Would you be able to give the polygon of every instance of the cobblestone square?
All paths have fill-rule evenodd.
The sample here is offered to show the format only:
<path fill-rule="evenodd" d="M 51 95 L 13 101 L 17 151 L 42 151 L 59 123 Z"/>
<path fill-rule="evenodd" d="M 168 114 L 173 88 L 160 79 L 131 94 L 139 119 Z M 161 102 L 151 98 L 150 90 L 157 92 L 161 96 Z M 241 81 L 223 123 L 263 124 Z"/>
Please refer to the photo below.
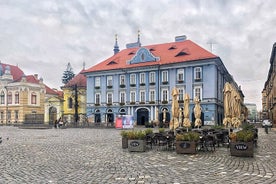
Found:
<path fill-rule="evenodd" d="M 20 184 L 25 183 L 44 184 L 52 183 L 56 184 L 71 183 L 114 184 L 119 183 L 132 184 L 153 184 L 216 183 L 248 183 L 252 184 L 256 183 L 276 183 L 276 178 L 275 174 L 276 168 L 276 145 L 275 147 L 276 134 L 276 130 L 270 130 L 269 134 L 265 134 L 264 129 L 259 128 L 259 134 L 258 145 L 253 158 L 231 157 L 228 148 L 221 147 L 217 148 L 215 152 L 200 152 L 194 155 L 178 154 L 173 151 L 159 150 L 155 149 L 140 153 L 130 152 L 121 148 L 121 141 L 120 130 L 112 129 L 47 129 L 42 130 L 30 129 L 20 129 L 15 127 L 3 126 L 0 129 L 0 135 L 3 141 L 0 145 L 0 184 Z"/>

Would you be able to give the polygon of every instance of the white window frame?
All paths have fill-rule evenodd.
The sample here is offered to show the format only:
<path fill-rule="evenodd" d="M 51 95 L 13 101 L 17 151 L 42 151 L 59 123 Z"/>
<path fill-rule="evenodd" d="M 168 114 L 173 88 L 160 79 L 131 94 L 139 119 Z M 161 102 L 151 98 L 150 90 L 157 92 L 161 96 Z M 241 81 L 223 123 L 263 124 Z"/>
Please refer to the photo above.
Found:
<path fill-rule="evenodd" d="M 202 67 L 195 67 L 194 70 L 194 79 L 197 80 L 202 80 Z"/>
<path fill-rule="evenodd" d="M 202 98 L 202 87 L 200 86 L 195 86 L 194 89 L 194 98 L 197 96 L 201 101 Z"/>
<path fill-rule="evenodd" d="M 112 76 L 107 76 L 107 86 L 113 86 L 113 80 Z"/>
<path fill-rule="evenodd" d="M 150 78 L 149 76 L 149 82 L 151 83 L 155 83 L 156 79 L 155 80 L 156 74 L 155 72 L 150 72 L 149 74 Z"/>
<path fill-rule="evenodd" d="M 177 72 L 177 81 L 184 81 L 184 69 L 178 69 Z"/>
<path fill-rule="evenodd" d="M 146 94 L 145 90 L 141 90 L 140 93 L 140 102 L 146 102 Z"/>
<path fill-rule="evenodd" d="M 101 104 L 101 94 L 100 93 L 95 93 L 95 104 Z M 97 99 L 99 99 L 97 100 Z M 97 102 L 98 101 L 98 102 Z"/>
<path fill-rule="evenodd" d="M 130 74 L 130 84 L 136 84 L 136 74 Z"/>
<path fill-rule="evenodd" d="M 125 103 L 126 101 L 126 93 L 124 92 L 120 92 L 120 103 Z"/>
<path fill-rule="evenodd" d="M 140 73 L 140 84 L 145 84 L 145 82 L 146 74 L 144 73 Z"/>
<path fill-rule="evenodd" d="M 162 89 L 161 93 L 162 91 L 162 101 L 167 101 L 168 103 L 168 90 L 166 89 Z"/>
<path fill-rule="evenodd" d="M 178 96 L 178 100 L 183 101 L 184 101 L 184 99 L 185 89 L 183 88 L 178 88 L 179 95 Z"/>
<path fill-rule="evenodd" d="M 162 82 L 168 82 L 168 71 L 162 71 Z"/>
<path fill-rule="evenodd" d="M 99 77 L 95 77 L 95 87 L 100 87 L 100 82 L 101 78 Z"/>
<path fill-rule="evenodd" d="M 155 90 L 150 90 L 149 92 L 149 96 L 150 100 L 148 101 L 156 101 L 156 97 L 155 93 L 156 95 Z"/>
<path fill-rule="evenodd" d="M 109 93 L 111 92 L 107 93 L 107 101 L 106 99 L 107 104 L 112 104 L 113 102 L 113 93 Z"/>
<path fill-rule="evenodd" d="M 131 91 L 130 94 L 130 102 L 134 102 L 135 104 L 136 100 L 136 92 L 135 91 Z"/>
<path fill-rule="evenodd" d="M 125 85 L 125 75 L 120 75 L 120 85 Z"/>

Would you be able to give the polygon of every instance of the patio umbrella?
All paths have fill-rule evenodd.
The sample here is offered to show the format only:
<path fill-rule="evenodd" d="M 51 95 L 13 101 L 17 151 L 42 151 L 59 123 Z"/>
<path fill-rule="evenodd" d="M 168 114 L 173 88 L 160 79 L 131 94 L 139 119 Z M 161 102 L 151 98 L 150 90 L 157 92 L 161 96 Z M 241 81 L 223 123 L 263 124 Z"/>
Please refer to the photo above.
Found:
<path fill-rule="evenodd" d="M 179 93 L 178 94 L 178 89 L 174 87 L 171 94 L 172 96 L 172 118 L 170 124 L 170 129 L 173 130 L 174 130 L 179 127 L 179 123 L 178 119 L 179 115 L 179 106 L 177 97 Z"/>
<path fill-rule="evenodd" d="M 232 88 L 230 84 L 231 83 L 226 82 L 223 90 L 224 96 L 224 118 L 223 123 L 225 126 L 226 127 L 230 125 L 231 125 L 231 113 L 232 109 L 231 96 Z"/>
<path fill-rule="evenodd" d="M 188 132 L 188 129 L 191 125 L 191 123 L 189 119 L 189 108 L 190 98 L 188 94 L 185 94 L 184 103 L 184 127 L 188 128 L 187 129 Z"/>
<path fill-rule="evenodd" d="M 195 104 L 194 110 L 194 114 L 196 119 L 195 120 L 195 126 L 199 127 L 198 128 L 200 127 L 202 123 L 200 118 L 201 116 L 201 112 L 200 101 L 198 97 L 197 96 L 194 100 Z"/>
<path fill-rule="evenodd" d="M 232 106 L 233 110 L 231 111 L 233 111 L 232 118 L 232 125 L 234 128 L 238 128 L 241 124 L 240 118 L 241 114 L 241 101 L 239 93 L 235 90 L 233 90 L 233 92 L 231 96 L 232 96 Z"/>

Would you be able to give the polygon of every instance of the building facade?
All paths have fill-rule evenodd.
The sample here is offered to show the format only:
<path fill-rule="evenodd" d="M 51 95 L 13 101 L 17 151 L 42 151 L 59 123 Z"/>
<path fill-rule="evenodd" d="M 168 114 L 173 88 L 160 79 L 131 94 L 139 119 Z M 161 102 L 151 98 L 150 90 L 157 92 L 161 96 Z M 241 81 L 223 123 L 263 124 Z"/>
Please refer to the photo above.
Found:
<path fill-rule="evenodd" d="M 63 113 L 63 120 L 67 125 L 72 127 L 81 126 L 81 127 L 88 126 L 86 111 L 86 79 L 84 75 L 81 73 L 85 70 L 82 70 L 82 71 L 69 81 L 68 83 L 61 87 L 62 88 L 64 97 L 63 98 L 64 102 L 63 107 L 64 112 Z"/>
<path fill-rule="evenodd" d="M 196 96 L 201 100 L 202 113 L 201 118 L 204 125 L 222 124 L 224 115 L 223 104 L 223 90 L 225 82 L 230 82 L 242 95 L 241 91 L 227 70 L 219 57 L 209 52 L 198 45 L 182 36 L 176 37 L 174 42 L 153 45 L 141 46 L 140 37 L 138 34 L 138 42 L 127 44 L 127 48 L 120 52 L 116 38 L 114 49 L 114 55 L 83 72 L 87 78 L 87 114 L 91 116 L 93 122 L 97 123 L 114 122 L 117 116 L 124 115 L 132 115 L 138 125 L 144 125 L 157 119 L 158 117 L 159 122 L 170 122 L 172 98 L 171 93 L 173 88 L 176 87 L 179 93 L 178 98 L 179 105 L 183 110 L 185 93 L 190 96 L 190 120 L 194 121 L 194 116 L 193 109 L 195 105 L 193 101 Z"/>
<path fill-rule="evenodd" d="M 275 42 L 272 48 L 272 51 L 270 59 L 270 65 L 268 74 L 267 79 L 264 85 L 264 87 L 262 93 L 262 119 L 270 119 L 272 122 L 274 127 L 275 125 L 276 127 L 276 75 L 276 59 L 275 55 L 276 49 L 276 44 Z"/>
<path fill-rule="evenodd" d="M 46 124 L 50 122 L 46 119 L 48 118 L 43 115 L 49 113 L 49 111 L 46 112 L 45 104 L 46 96 L 49 95 L 50 88 L 45 85 L 42 78 L 38 78 L 38 74 L 32 75 L 25 75 L 19 67 L 7 64 L 0 63 L 0 125 L 14 125 L 26 123 L 32 123 Z"/>
<path fill-rule="evenodd" d="M 252 122 L 256 122 L 259 121 L 259 115 L 257 109 L 257 105 L 252 103 L 245 103 L 245 105 L 248 110 L 248 115 L 247 119 Z"/>

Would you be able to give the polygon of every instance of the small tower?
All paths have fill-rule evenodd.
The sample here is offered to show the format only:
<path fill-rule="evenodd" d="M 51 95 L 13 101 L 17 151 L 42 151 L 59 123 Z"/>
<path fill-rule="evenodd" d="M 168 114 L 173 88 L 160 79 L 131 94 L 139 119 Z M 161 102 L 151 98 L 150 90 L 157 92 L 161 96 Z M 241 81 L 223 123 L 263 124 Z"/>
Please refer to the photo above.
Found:
<path fill-rule="evenodd" d="M 120 50 L 118 44 L 118 36 L 119 35 L 115 34 L 115 43 L 113 51 L 114 51 L 114 55 L 118 53 Z"/>

